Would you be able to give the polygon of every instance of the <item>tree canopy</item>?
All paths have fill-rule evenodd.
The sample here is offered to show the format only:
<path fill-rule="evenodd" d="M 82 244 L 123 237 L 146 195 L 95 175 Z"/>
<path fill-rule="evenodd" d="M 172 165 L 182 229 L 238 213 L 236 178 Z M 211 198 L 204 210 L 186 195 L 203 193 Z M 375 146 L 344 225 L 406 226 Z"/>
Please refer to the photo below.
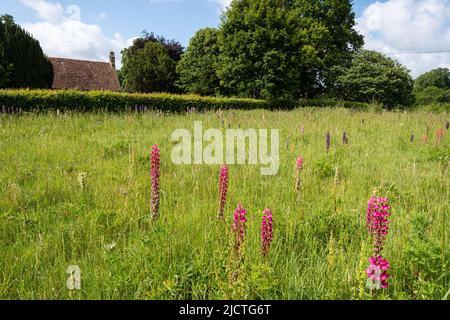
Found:
<path fill-rule="evenodd" d="M 450 70 L 446 68 L 439 68 L 425 73 L 420 76 L 415 80 L 414 89 L 418 91 L 422 90 L 428 87 L 435 87 L 441 89 L 450 89 Z"/>
<path fill-rule="evenodd" d="M 51 88 L 53 81 L 53 68 L 51 62 L 44 54 L 40 46 L 39 42 L 23 29 L 15 23 L 12 17 L 8 15 L 2 15 L 0 18 L 0 87 L 5 86 L 16 88 Z"/>
<path fill-rule="evenodd" d="M 188 49 L 183 55 L 181 61 L 178 63 L 177 68 L 180 78 L 178 82 L 178 86 L 185 91 L 201 95 L 216 95 L 220 93 L 220 80 L 217 75 L 218 62 L 220 51 L 218 40 L 219 30 L 212 28 L 206 28 L 198 31 L 190 41 Z"/>
<path fill-rule="evenodd" d="M 288 98 L 307 97 L 324 91 L 328 80 L 328 71 L 331 66 L 348 64 L 352 53 L 363 45 L 363 38 L 354 30 L 355 20 L 351 0 L 261 0 L 257 1 L 247 0 L 234 0 L 223 17 L 220 29 L 220 42 L 221 54 L 218 75 L 228 94 L 257 98 Z"/>
<path fill-rule="evenodd" d="M 170 92 L 174 90 L 174 84 L 177 78 L 176 71 L 176 62 L 170 57 L 169 52 L 165 46 L 158 42 L 150 42 L 145 43 L 144 47 L 135 51 L 131 48 L 123 50 L 122 66 L 121 73 L 123 76 L 123 85 L 125 90 L 131 92 L 138 92 L 142 93 L 149 92 Z"/>
<path fill-rule="evenodd" d="M 152 33 L 144 31 L 143 36 L 134 40 L 133 45 L 122 51 L 122 67 L 120 74 L 124 90 L 131 92 L 172 92 L 176 91 L 175 83 L 178 79 L 176 68 L 176 64 L 181 58 L 183 48 L 180 43 L 173 40 L 167 40 L 161 36 L 156 36 Z"/>
<path fill-rule="evenodd" d="M 366 102 L 375 102 L 382 103 L 386 106 L 391 107 L 398 105 L 410 105 L 413 101 L 412 91 L 413 85 L 413 80 L 408 70 L 404 66 L 384 55 L 378 52 L 365 50 L 361 50 L 354 55 L 353 60 L 348 68 L 340 67 L 333 68 L 335 78 L 334 93 L 341 98 L 347 100 Z"/>

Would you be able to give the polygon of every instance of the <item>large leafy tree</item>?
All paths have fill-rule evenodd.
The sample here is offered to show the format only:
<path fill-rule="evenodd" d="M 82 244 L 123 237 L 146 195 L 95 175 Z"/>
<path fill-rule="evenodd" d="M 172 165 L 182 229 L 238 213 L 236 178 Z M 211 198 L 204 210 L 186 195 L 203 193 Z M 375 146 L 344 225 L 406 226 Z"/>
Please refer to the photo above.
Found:
<path fill-rule="evenodd" d="M 173 40 L 167 40 L 163 37 L 144 31 L 142 37 L 135 39 L 130 47 L 122 51 L 122 68 L 120 72 L 121 82 L 124 90 L 132 92 L 174 92 L 178 90 L 174 83 L 178 80 L 176 69 L 176 64 L 181 58 L 183 52 L 183 48 L 180 43 Z"/>
<path fill-rule="evenodd" d="M 413 80 L 409 71 L 404 66 L 380 53 L 374 51 L 362 50 L 355 54 L 354 58 L 349 67 L 338 67 L 332 68 L 336 76 L 336 80 L 334 88 L 335 94 L 339 97 L 348 100 L 367 102 L 375 102 L 382 103 L 389 108 L 398 105 L 410 105 L 413 101 L 412 91 L 413 89 Z"/>
<path fill-rule="evenodd" d="M 198 31 L 190 41 L 188 49 L 183 55 L 181 60 L 176 67 L 180 76 L 178 85 L 183 91 L 203 95 L 215 95 L 220 93 L 220 81 L 217 75 L 218 59 L 220 54 L 220 50 L 218 42 L 219 29 L 210 28 L 206 28 Z"/>
<path fill-rule="evenodd" d="M 142 93 L 151 92 L 171 92 L 175 89 L 174 84 L 177 78 L 176 69 L 176 62 L 171 58 L 167 49 L 164 45 L 158 42 L 146 42 L 143 48 L 135 51 L 130 48 L 123 51 L 121 75 L 123 75 L 123 85 L 125 90 L 131 92 L 138 92 Z"/>
<path fill-rule="evenodd" d="M 355 22 L 351 0 L 234 0 L 223 18 L 220 30 L 221 62 L 218 74 L 223 86 L 227 89 L 227 93 L 240 96 L 258 98 L 275 98 L 304 97 L 314 95 L 324 90 L 331 78 L 328 72 L 332 65 L 347 65 L 351 58 L 351 54 L 362 46 L 364 39 L 354 30 Z"/>
<path fill-rule="evenodd" d="M 51 88 L 53 81 L 53 68 L 51 62 L 44 54 L 38 41 L 32 38 L 32 36 L 15 23 L 12 17 L 8 15 L 2 15 L 0 18 L 0 86 L 5 86 L 19 88 Z"/>
<path fill-rule="evenodd" d="M 430 71 L 421 75 L 415 80 L 414 89 L 418 91 L 422 90 L 428 87 L 435 87 L 441 89 L 450 89 L 450 70 L 446 68 L 439 68 Z"/>
<path fill-rule="evenodd" d="M 420 76 L 415 80 L 414 87 L 414 94 L 417 104 L 446 103 L 450 103 L 450 70 L 446 68 L 440 68 L 429 71 Z"/>

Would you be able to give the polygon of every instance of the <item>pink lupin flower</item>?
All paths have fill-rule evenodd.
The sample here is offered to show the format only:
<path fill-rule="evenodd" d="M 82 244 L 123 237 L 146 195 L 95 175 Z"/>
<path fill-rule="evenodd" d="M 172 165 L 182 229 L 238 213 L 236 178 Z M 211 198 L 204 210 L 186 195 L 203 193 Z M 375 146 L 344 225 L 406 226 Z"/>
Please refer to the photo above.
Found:
<path fill-rule="evenodd" d="M 390 207 L 388 203 L 388 199 L 374 196 L 368 201 L 367 216 L 367 227 L 370 233 L 373 238 L 374 244 L 374 253 L 380 253 L 383 249 L 384 242 L 388 232 L 389 226 L 389 222 L 387 218 L 390 216 Z"/>
<path fill-rule="evenodd" d="M 374 196 L 368 201 L 367 214 L 367 228 L 373 240 L 373 248 L 374 256 L 369 258 L 370 265 L 366 270 L 370 282 L 369 284 L 371 289 L 384 289 L 388 287 L 387 281 L 389 277 L 388 271 L 390 266 L 387 260 L 381 255 L 384 248 L 384 244 L 389 228 L 389 224 L 388 217 L 391 215 L 389 202 L 387 198 Z"/>
<path fill-rule="evenodd" d="M 239 251 L 244 241 L 245 235 L 247 218 L 246 217 L 247 212 L 244 208 L 241 203 L 239 203 L 234 213 L 233 231 L 234 231 L 236 240 L 235 245 L 236 250 Z"/>
<path fill-rule="evenodd" d="M 261 227 L 261 238 L 262 250 L 262 254 L 264 257 L 268 255 L 271 243 L 273 239 L 273 220 L 272 211 L 268 208 L 263 211 L 263 213 Z"/>
<path fill-rule="evenodd" d="M 366 273 L 368 277 L 371 282 L 371 289 L 384 289 L 388 288 L 388 284 L 387 280 L 391 277 L 388 273 L 390 266 L 389 262 L 384 258 L 380 255 L 376 256 L 369 257 L 370 266 L 366 269 Z"/>
<path fill-rule="evenodd" d="M 300 192 L 301 186 L 301 178 L 300 174 L 303 168 L 304 164 L 304 158 L 301 156 L 300 155 L 297 159 L 295 169 L 295 192 L 296 190 L 298 197 Z"/>
<path fill-rule="evenodd" d="M 160 193 L 160 184 L 159 180 L 160 176 L 160 151 L 157 145 L 153 145 L 151 152 L 151 211 L 152 219 L 154 220 L 158 219 L 159 215 Z"/>
<path fill-rule="evenodd" d="M 437 143 L 440 143 L 442 140 L 444 136 L 444 129 L 441 127 L 436 130 L 436 139 Z"/>
<path fill-rule="evenodd" d="M 219 179 L 219 215 L 218 213 L 219 219 L 223 219 L 226 202 L 227 198 L 228 186 L 229 177 L 228 179 L 229 170 L 228 168 L 225 164 L 220 170 Z"/>

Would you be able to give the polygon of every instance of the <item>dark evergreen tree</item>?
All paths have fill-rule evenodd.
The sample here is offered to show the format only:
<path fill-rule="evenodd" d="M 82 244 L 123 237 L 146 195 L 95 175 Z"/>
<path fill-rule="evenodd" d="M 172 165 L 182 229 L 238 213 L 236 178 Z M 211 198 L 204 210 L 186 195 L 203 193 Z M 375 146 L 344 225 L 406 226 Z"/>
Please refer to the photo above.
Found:
<path fill-rule="evenodd" d="M 34 39 L 31 35 L 18 25 L 14 21 L 10 15 L 2 15 L 0 18 L 0 85 L 6 86 L 14 88 L 51 88 L 53 81 L 53 68 L 51 62 L 44 54 L 38 41 Z"/>

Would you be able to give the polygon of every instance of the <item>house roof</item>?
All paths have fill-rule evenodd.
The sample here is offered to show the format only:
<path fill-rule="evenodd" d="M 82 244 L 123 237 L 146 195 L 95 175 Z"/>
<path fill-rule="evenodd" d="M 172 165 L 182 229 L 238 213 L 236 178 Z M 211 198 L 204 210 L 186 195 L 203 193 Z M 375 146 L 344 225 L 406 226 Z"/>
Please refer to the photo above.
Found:
<path fill-rule="evenodd" d="M 49 57 L 50 60 L 53 65 L 54 73 L 53 89 L 74 89 L 90 91 L 91 90 L 99 90 L 120 91 L 120 84 L 118 78 L 117 71 L 113 68 L 109 62 L 99 62 Z"/>

